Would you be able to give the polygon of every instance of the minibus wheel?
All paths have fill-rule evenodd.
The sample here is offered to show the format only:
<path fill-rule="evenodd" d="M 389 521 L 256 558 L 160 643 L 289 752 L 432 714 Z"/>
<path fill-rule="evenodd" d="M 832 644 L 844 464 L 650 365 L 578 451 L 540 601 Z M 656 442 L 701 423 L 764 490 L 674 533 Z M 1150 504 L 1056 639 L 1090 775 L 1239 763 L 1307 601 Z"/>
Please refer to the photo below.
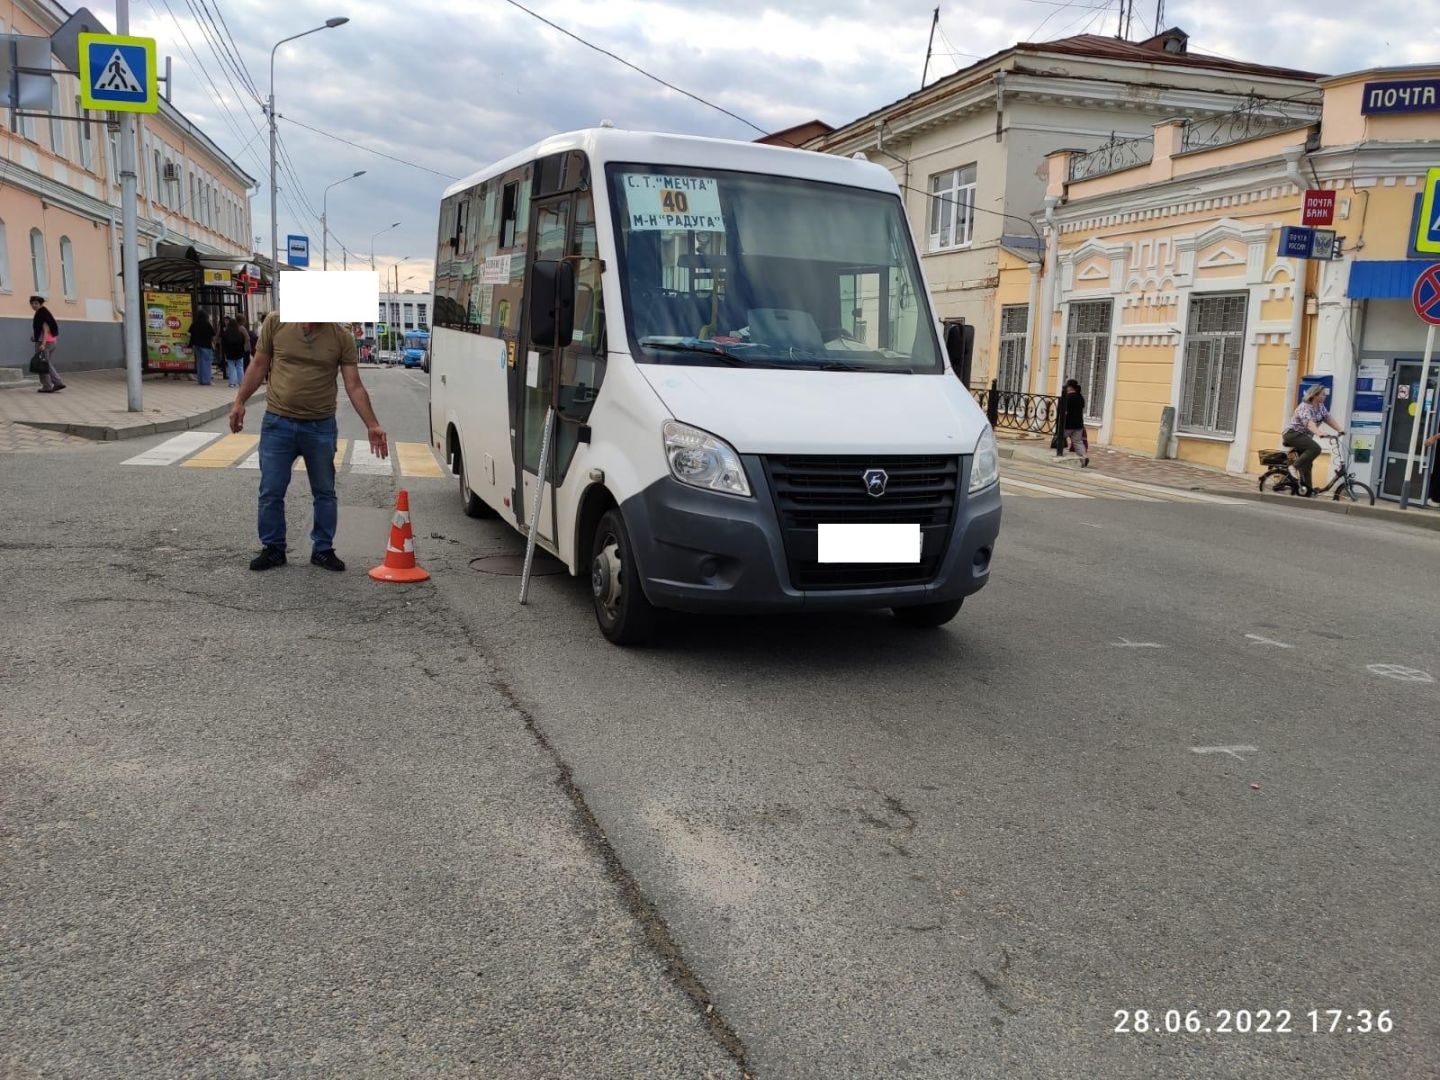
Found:
<path fill-rule="evenodd" d="M 593 605 L 601 631 L 608 640 L 617 645 L 638 645 L 651 636 L 658 614 L 644 594 L 634 559 L 633 549 L 620 510 L 616 507 L 607 511 L 599 521 L 592 539 L 590 570 Z"/>
<path fill-rule="evenodd" d="M 939 627 L 951 621 L 961 610 L 963 600 L 956 600 L 896 608 L 892 609 L 893 616 L 903 624 L 916 627 L 929 628 Z"/>

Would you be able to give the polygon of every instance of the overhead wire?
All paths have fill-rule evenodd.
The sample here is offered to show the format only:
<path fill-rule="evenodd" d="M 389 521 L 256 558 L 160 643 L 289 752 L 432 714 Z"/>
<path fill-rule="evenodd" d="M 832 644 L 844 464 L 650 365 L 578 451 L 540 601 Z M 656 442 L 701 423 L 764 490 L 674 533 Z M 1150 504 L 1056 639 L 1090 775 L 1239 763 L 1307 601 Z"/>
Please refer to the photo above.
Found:
<path fill-rule="evenodd" d="M 249 80 L 248 73 L 242 66 L 237 56 L 232 52 L 209 13 L 208 7 L 199 7 L 195 0 L 186 0 L 186 4 L 196 24 L 219 60 L 228 80 L 235 89 L 234 80 L 229 78 L 232 71 L 239 79 L 245 95 L 250 96 L 257 104 L 261 104 L 261 98 Z"/>
<path fill-rule="evenodd" d="M 222 8 L 217 0 L 213 4 L 206 0 L 199 0 L 202 7 L 208 9 L 213 7 L 213 14 L 218 20 L 224 36 L 230 43 L 245 83 L 257 101 L 260 97 L 259 89 L 250 73 L 241 53 L 224 17 Z"/>
<path fill-rule="evenodd" d="M 453 181 L 461 178 L 456 176 L 423 166 L 407 160 L 370 148 L 283 115 L 278 118 L 287 123 L 325 137 L 397 163 Z"/>
<path fill-rule="evenodd" d="M 771 134 L 766 129 L 727 109 L 666 81 L 633 63 L 593 43 L 544 17 L 515 0 L 505 0 L 511 5 L 555 30 L 635 71 L 647 78 L 669 89 L 732 118 L 765 135 Z"/>

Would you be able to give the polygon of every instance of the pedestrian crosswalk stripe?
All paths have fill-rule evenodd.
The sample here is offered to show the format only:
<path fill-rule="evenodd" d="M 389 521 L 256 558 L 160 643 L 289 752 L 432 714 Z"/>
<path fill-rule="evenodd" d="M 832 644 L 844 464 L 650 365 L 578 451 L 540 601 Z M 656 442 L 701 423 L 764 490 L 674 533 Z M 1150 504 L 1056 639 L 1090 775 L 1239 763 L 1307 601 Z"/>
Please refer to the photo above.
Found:
<path fill-rule="evenodd" d="M 254 448 L 260 438 L 256 435 L 238 434 L 230 434 L 211 444 L 183 462 L 183 467 L 198 468 L 226 468 L 232 466 Z"/>
<path fill-rule="evenodd" d="M 444 475 L 429 445 L 417 443 L 398 443 L 395 448 L 402 475 L 440 477 Z"/>
<path fill-rule="evenodd" d="M 1050 486 L 1032 483 L 1002 475 L 1001 482 L 1002 491 L 1008 488 L 1018 488 L 1028 492 L 1040 493 L 1041 497 L 1080 499 L 1092 498 L 1088 495 Z"/>
<path fill-rule="evenodd" d="M 368 443 L 357 440 L 351 460 L 350 467 L 351 472 L 373 475 L 393 475 L 392 458 L 380 458 L 374 454 Z"/>
<path fill-rule="evenodd" d="M 192 468 L 260 470 L 259 436 L 246 434 L 223 435 L 217 432 L 184 432 L 122 463 L 142 465 L 179 465 Z M 400 476 L 410 478 L 442 478 L 446 474 L 428 444 L 421 442 L 401 442 L 391 444 L 391 456 L 385 459 L 375 457 L 366 439 L 338 439 L 335 457 L 336 473 L 344 473 L 347 456 L 351 473 L 391 477 L 398 471 Z M 302 457 L 294 466 L 296 473 L 305 471 Z"/>
<path fill-rule="evenodd" d="M 168 440 L 136 456 L 126 460 L 123 464 L 151 466 L 171 465 L 220 437 L 220 433 L 213 432 L 187 431 Z"/>

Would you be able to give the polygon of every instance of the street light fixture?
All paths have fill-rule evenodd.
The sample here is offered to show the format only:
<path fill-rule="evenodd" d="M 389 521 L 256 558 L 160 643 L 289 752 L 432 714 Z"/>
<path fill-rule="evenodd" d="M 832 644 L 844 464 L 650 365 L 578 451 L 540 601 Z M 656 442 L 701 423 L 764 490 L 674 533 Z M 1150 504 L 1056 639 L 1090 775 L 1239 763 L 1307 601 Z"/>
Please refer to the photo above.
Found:
<path fill-rule="evenodd" d="M 328 191 L 333 187 L 366 174 L 367 170 L 358 170 L 351 175 L 335 182 L 326 187 L 322 196 L 322 223 L 323 269 L 328 271 L 328 220 L 327 216 L 328 202 Z"/>
<path fill-rule="evenodd" d="M 277 139 L 274 87 L 275 55 L 280 45 L 322 30 L 340 27 L 349 21 L 348 17 L 332 17 L 319 26 L 281 40 L 272 47 L 270 61 L 270 77 L 268 103 L 266 108 L 269 124 L 269 151 L 271 240 L 272 304 L 278 306 L 278 285 L 279 273 L 278 250 L 277 185 L 276 179 Z"/>
<path fill-rule="evenodd" d="M 371 270 L 375 271 L 375 265 L 374 244 L 375 238 L 384 233 L 398 227 L 401 223 L 398 221 L 372 234 L 370 249 L 370 262 Z"/>

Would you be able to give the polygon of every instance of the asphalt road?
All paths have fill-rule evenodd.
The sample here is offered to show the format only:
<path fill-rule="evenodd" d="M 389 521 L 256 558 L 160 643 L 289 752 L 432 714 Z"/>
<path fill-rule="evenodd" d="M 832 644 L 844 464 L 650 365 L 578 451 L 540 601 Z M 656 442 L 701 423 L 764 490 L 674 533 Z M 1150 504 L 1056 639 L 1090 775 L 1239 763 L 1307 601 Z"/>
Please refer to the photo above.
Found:
<path fill-rule="evenodd" d="M 1009 497 L 992 582 L 941 632 L 908 631 L 881 613 L 822 618 L 674 618 L 656 647 L 618 651 L 597 634 L 583 581 L 541 576 L 522 610 L 516 578 L 475 572 L 472 559 L 521 550 L 506 526 L 465 518 L 448 480 L 407 480 L 426 585 L 387 588 L 363 576 L 382 552 L 397 480 L 344 474 L 339 548 L 352 570 L 336 577 L 304 564 L 252 575 L 255 472 L 122 465 L 156 440 L 3 457 L 8 513 L 0 532 L 0 831 L 0 1076 L 961 1077 L 1431 1077 L 1440 1075 L 1437 759 L 1436 534 L 1264 507 Z M 425 441 L 424 375 L 365 371 L 391 438 Z M 302 474 L 291 494 L 291 550 L 303 552 L 308 519 Z M 1166 1010 L 1195 1011 L 1196 1034 L 1166 1033 Z M 1134 1010 L 1148 1010 L 1149 1032 L 1114 1030 Z M 344 409 L 341 436 L 364 435 Z"/>

